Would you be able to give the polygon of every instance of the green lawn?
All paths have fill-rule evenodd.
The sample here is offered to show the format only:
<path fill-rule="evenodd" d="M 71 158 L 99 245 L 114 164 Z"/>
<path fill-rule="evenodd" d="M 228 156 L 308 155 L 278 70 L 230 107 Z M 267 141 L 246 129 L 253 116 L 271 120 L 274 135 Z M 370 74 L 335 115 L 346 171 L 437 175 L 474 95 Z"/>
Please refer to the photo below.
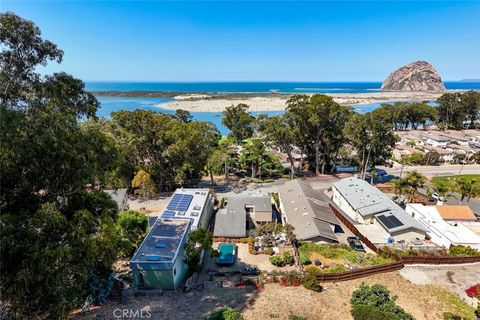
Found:
<path fill-rule="evenodd" d="M 447 176 L 435 177 L 431 180 L 434 181 L 447 181 L 447 182 L 451 180 L 452 178 L 465 177 L 473 179 L 474 178 L 480 177 L 480 174 L 468 174 L 466 175 L 459 175 Z"/>

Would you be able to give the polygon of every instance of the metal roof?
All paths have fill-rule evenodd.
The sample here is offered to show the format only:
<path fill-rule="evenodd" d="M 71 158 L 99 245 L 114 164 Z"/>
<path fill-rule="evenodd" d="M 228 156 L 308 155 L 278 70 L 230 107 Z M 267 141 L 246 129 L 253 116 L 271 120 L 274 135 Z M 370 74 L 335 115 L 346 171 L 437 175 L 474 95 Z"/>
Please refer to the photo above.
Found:
<path fill-rule="evenodd" d="M 333 232 L 331 224 L 340 224 L 335 216 L 321 196 L 320 191 L 316 191 L 309 185 L 296 179 L 285 183 L 284 185 L 279 186 L 279 193 L 287 223 L 291 225 L 295 228 L 294 232 L 298 240 L 308 240 L 317 237 L 323 237 L 335 241 L 339 241 Z"/>
<path fill-rule="evenodd" d="M 349 204 L 354 210 L 364 217 L 381 214 L 387 216 L 394 215 L 401 223 L 401 225 L 395 227 L 387 228 L 390 233 L 393 233 L 409 229 L 414 229 L 426 232 L 426 229 L 382 192 L 381 191 L 364 180 L 353 177 L 348 177 L 334 183 L 333 186 Z"/>

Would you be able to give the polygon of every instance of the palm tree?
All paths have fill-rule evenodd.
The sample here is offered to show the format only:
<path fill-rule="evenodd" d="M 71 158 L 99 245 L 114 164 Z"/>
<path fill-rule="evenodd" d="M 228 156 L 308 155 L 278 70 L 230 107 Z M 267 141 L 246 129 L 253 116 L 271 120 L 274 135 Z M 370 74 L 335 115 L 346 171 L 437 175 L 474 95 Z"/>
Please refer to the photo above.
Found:
<path fill-rule="evenodd" d="M 398 200 L 404 194 L 409 194 L 410 188 L 410 187 L 407 182 L 406 179 L 400 178 L 398 179 L 392 179 L 391 182 L 392 185 L 395 193 L 398 197 Z"/>
<path fill-rule="evenodd" d="M 419 187 L 423 186 L 426 181 L 426 177 L 422 174 L 415 170 L 414 171 L 410 171 L 406 173 L 405 179 L 408 185 L 414 189 L 416 192 L 418 188 Z"/>
<path fill-rule="evenodd" d="M 454 197 L 450 192 L 454 192 L 454 186 L 448 181 L 441 179 L 433 179 L 431 183 L 431 186 L 427 188 L 430 196 L 434 193 L 436 193 L 439 197 L 441 199 L 437 199 L 437 203 L 442 200 L 439 200 L 442 199 L 446 199 L 450 197 Z"/>
<path fill-rule="evenodd" d="M 476 177 L 460 176 L 454 180 L 454 183 L 456 191 L 461 194 L 461 198 L 460 202 L 463 202 L 464 199 L 467 198 L 467 204 L 471 198 L 471 197 L 475 197 L 480 196 L 480 178 Z"/>

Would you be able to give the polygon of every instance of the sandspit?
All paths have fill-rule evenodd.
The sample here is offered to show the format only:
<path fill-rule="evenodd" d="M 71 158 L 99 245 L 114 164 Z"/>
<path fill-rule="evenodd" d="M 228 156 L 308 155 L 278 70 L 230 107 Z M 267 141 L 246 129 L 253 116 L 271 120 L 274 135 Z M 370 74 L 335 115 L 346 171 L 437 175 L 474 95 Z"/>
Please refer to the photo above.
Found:
<path fill-rule="evenodd" d="M 250 94 L 243 96 L 241 94 L 201 95 L 191 95 L 181 95 L 175 96 L 175 100 L 170 102 L 157 104 L 159 108 L 172 110 L 181 109 L 193 112 L 221 112 L 231 105 L 236 105 L 242 103 L 249 105 L 251 111 L 255 112 L 268 111 L 279 111 L 284 110 L 286 106 L 286 102 L 290 96 L 285 94 L 274 94 L 270 97 L 266 94 L 259 96 L 254 96 L 254 94 Z M 442 93 L 418 92 L 405 92 L 387 91 L 385 92 L 359 93 L 354 94 L 348 93 L 329 94 L 336 102 L 347 105 L 358 104 L 366 104 L 378 102 L 411 101 L 436 100 Z"/>

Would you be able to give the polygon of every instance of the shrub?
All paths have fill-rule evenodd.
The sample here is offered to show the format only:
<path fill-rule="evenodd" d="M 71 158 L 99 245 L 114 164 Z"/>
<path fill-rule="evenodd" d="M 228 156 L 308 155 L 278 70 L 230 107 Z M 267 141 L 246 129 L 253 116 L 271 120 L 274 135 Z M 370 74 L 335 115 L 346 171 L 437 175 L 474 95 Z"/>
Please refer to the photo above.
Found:
<path fill-rule="evenodd" d="M 272 255 L 274 254 L 274 252 L 272 248 L 267 248 L 262 251 L 263 254 Z"/>
<path fill-rule="evenodd" d="M 294 315 L 293 315 L 289 317 L 289 320 L 306 320 L 306 318 L 302 316 Z"/>
<path fill-rule="evenodd" d="M 309 266 L 305 268 L 305 272 L 308 274 L 315 275 L 315 276 L 322 273 L 322 269 L 319 268 L 315 266 Z"/>
<path fill-rule="evenodd" d="M 396 297 L 390 297 L 390 293 L 385 286 L 378 284 L 371 285 L 371 287 L 362 283 L 358 289 L 352 293 L 351 299 L 351 303 L 353 307 L 352 314 L 356 320 L 367 319 L 386 319 L 413 320 L 413 317 L 402 308 L 395 304 Z M 381 312 L 377 314 L 382 318 L 373 318 L 371 314 L 375 313 L 377 311 Z M 370 309 L 363 307 L 357 307 L 358 305 L 370 307 Z M 369 312 L 363 313 L 366 309 Z M 356 312 L 357 317 L 355 316 L 354 311 Z M 393 314 L 394 318 L 391 318 Z"/>
<path fill-rule="evenodd" d="M 214 257 L 219 257 L 220 255 L 220 254 L 219 250 L 215 249 L 213 249 L 210 255 L 212 256 L 210 257 L 216 258 Z"/>
<path fill-rule="evenodd" d="M 450 254 L 453 256 L 475 256 L 480 255 L 480 252 L 468 246 L 458 245 L 454 246 L 451 246 L 450 249 Z"/>
<path fill-rule="evenodd" d="M 292 265 L 294 262 L 294 258 L 291 253 L 290 251 L 285 251 L 282 256 L 283 262 L 286 265 Z"/>
<path fill-rule="evenodd" d="M 283 267 L 285 264 L 282 256 L 278 255 L 274 255 L 274 256 L 269 257 L 269 261 L 274 265 L 279 267 Z"/>
<path fill-rule="evenodd" d="M 302 285 L 306 288 L 317 292 L 321 292 L 323 289 L 323 288 L 319 283 L 315 275 L 310 274 L 306 274 L 303 278 L 302 281 Z"/>
<path fill-rule="evenodd" d="M 306 265 L 311 264 L 311 262 L 308 255 L 306 254 L 301 254 L 300 257 L 300 261 L 302 265 Z"/>
<path fill-rule="evenodd" d="M 367 305 L 354 305 L 351 311 L 352 316 L 356 320 L 399 320 L 401 319 L 394 314 L 389 312 L 384 312 L 373 306 Z"/>
<path fill-rule="evenodd" d="M 244 320 L 244 318 L 242 314 L 236 311 L 229 307 L 225 307 L 218 311 L 212 313 L 205 319 L 208 320 Z"/>

